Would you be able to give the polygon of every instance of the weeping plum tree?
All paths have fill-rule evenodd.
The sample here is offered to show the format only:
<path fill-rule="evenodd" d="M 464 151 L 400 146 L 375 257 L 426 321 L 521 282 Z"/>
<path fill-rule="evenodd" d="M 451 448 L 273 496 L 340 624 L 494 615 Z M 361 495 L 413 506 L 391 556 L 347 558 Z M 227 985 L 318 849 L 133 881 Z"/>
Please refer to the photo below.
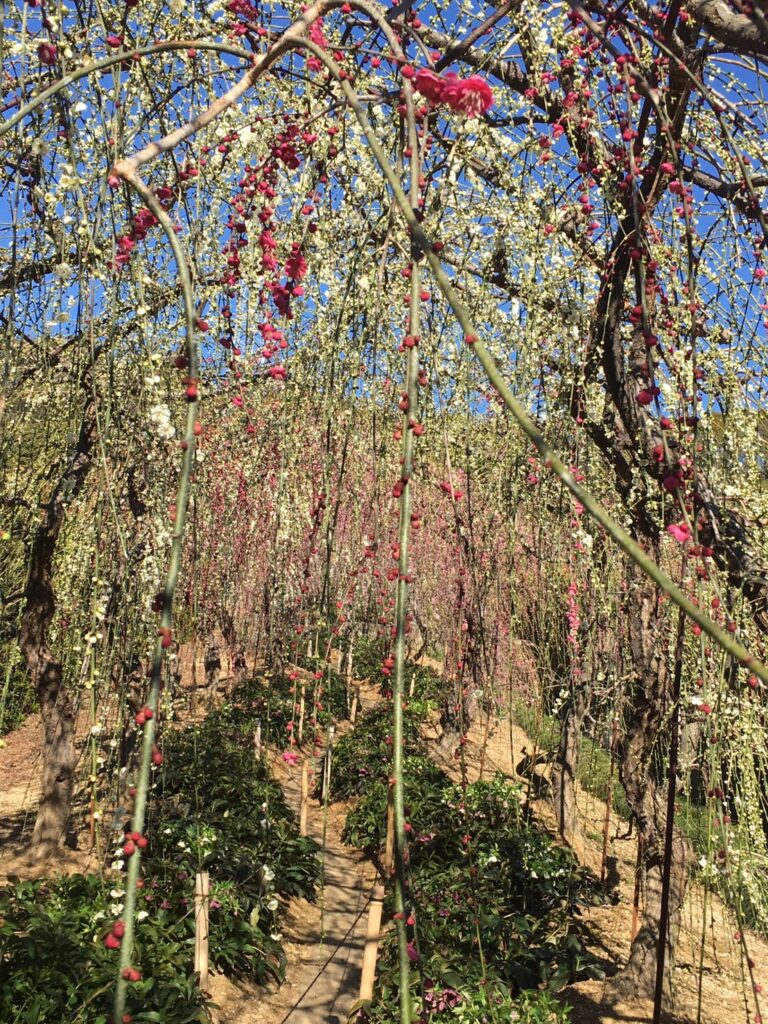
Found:
<path fill-rule="evenodd" d="M 256 613 L 272 647 L 359 600 L 361 567 L 386 547 L 393 591 L 371 593 L 394 653 L 395 779 L 402 1017 L 410 1020 L 407 862 L 399 736 L 409 603 L 421 587 L 411 565 L 439 500 L 450 504 L 445 537 L 455 559 L 457 608 L 435 631 L 454 649 L 459 684 L 466 660 L 478 687 L 492 674 L 489 586 L 477 567 L 494 549 L 478 532 L 461 480 L 493 475 L 493 457 L 457 467 L 456 455 L 485 444 L 481 421 L 521 427 L 516 463 L 534 460 L 523 486 L 543 489 L 551 472 L 572 492 L 586 563 L 593 530 L 604 530 L 634 561 L 617 614 L 625 615 L 633 670 L 619 746 L 621 776 L 642 843 L 646 915 L 633 945 L 629 978 L 640 994 L 658 993 L 657 964 L 673 965 L 663 925 L 673 937 L 686 883 L 686 847 L 664 809 L 663 728 L 675 703 L 667 594 L 716 645 L 690 638 L 685 671 L 705 688 L 702 697 L 683 684 L 698 714 L 726 713 L 738 673 L 718 669 L 717 650 L 760 680 L 765 589 L 753 523 L 764 511 L 762 448 L 765 221 L 761 206 L 765 19 L 760 6 L 719 3 L 546 4 L 511 0 L 488 10 L 468 2 L 451 9 L 323 0 L 305 9 L 239 0 L 201 5 L 127 3 L 101 15 L 76 2 L 17 4 L 6 20 L 5 203 L 2 288 L 6 379 L 18 397 L 3 419 L 7 437 L 19 428 L 25 397 L 69 401 L 81 366 L 98 350 L 104 365 L 90 430 L 114 530 L 124 536 L 136 475 L 125 466 L 142 466 L 141 520 L 151 525 L 140 556 L 144 596 L 134 645 L 153 663 L 147 702 L 157 712 L 163 658 L 173 644 L 173 606 L 186 543 L 183 607 L 246 635 Z M 41 562 L 33 541 L 32 573 L 47 580 L 40 612 L 23 620 L 22 643 L 41 702 L 55 690 L 48 747 L 78 676 L 75 658 L 51 654 L 52 580 L 64 518 L 59 502 Z M 343 513 L 340 498 L 355 430 L 372 439 L 353 471 L 366 464 L 371 507 Z M 213 497 L 215 517 L 185 533 L 190 487 L 204 495 L 209 460 L 227 482 Z M 43 806 L 55 800 L 62 828 L 71 791 L 68 762 L 45 772 Z M 134 828 L 141 833 L 156 717 L 145 723 Z M 281 581 L 264 561 L 258 578 L 244 556 L 267 547 L 297 559 Z M 140 853 L 131 858 L 122 967 L 129 971 Z M 244 467 L 222 465 L 221 438 L 259 450 Z M 327 430 L 323 449 L 299 441 L 309 408 Z M 574 731 L 562 746 L 561 796 L 570 806 Z M 579 643 L 569 654 L 575 708 L 584 708 Z M 71 479 L 61 447 L 51 446 L 47 471 Z M 387 524 L 386 497 L 399 516 L 396 532 Z M 448 439 L 459 422 L 467 438 L 457 447 Z M 346 538 L 359 546 L 359 563 L 345 555 Z M 572 562 L 574 592 L 588 570 Z M 593 497 L 598 490 L 615 514 L 611 520 Z M 541 431 L 568 456 L 561 462 Z"/>

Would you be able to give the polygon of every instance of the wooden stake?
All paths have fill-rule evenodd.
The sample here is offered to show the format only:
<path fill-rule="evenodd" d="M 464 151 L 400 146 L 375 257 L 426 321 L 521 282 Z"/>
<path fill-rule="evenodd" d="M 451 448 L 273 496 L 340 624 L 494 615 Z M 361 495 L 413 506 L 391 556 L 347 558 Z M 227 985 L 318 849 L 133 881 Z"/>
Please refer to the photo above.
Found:
<path fill-rule="evenodd" d="M 254 734 L 254 748 L 256 759 L 260 758 L 262 751 L 262 729 L 261 720 L 259 719 L 256 724 L 256 730 Z"/>
<path fill-rule="evenodd" d="M 209 941 L 209 874 L 206 870 L 196 874 L 195 898 L 195 940 L 194 971 L 199 974 L 198 984 L 201 991 L 207 991 L 209 983 L 209 965 L 208 961 Z"/>
<path fill-rule="evenodd" d="M 298 743 L 301 744 L 303 740 L 304 723 L 305 715 L 305 707 L 306 685 L 305 683 L 301 686 L 300 704 L 298 730 Z"/>
<path fill-rule="evenodd" d="M 380 933 L 384 893 L 384 886 L 378 882 L 374 888 L 369 908 L 367 929 L 362 968 L 360 992 L 360 1000 L 371 1000 L 373 996 L 373 991 Z"/>
<path fill-rule="evenodd" d="M 309 757 L 305 757 L 302 764 L 300 811 L 299 831 L 301 836 L 307 836 L 307 818 L 309 787 Z"/>
<path fill-rule="evenodd" d="M 350 713 L 350 721 L 353 726 L 355 724 L 358 710 L 359 701 L 360 687 L 355 687 L 353 695 Z"/>

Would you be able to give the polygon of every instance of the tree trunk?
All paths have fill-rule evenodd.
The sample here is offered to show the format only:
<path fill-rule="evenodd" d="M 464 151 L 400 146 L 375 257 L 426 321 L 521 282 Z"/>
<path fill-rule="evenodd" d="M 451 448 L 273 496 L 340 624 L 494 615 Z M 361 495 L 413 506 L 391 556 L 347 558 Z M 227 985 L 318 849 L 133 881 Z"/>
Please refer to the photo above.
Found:
<path fill-rule="evenodd" d="M 52 569 L 56 545 L 66 514 L 66 506 L 80 491 L 91 464 L 91 452 L 95 423 L 92 404 L 89 400 L 85 410 L 78 440 L 68 466 L 45 507 L 45 514 L 32 543 L 29 574 L 25 590 L 25 606 L 19 634 L 19 645 L 39 702 L 44 734 L 42 788 L 39 807 L 28 852 L 31 859 L 40 860 L 50 856 L 65 838 L 70 815 L 77 757 L 75 745 L 75 723 L 71 697 L 64 682 L 61 662 L 48 647 L 48 633 L 55 609 Z"/>
<path fill-rule="evenodd" d="M 642 859 L 642 881 L 645 903 L 640 928 L 632 943 L 629 962 L 626 969 L 625 985 L 636 997 L 651 1001 L 654 996 L 659 944 L 664 857 L 662 829 L 657 848 L 651 856 L 645 850 Z M 673 840 L 669 895 L 669 904 L 663 986 L 664 999 L 670 1007 L 674 1001 L 673 977 L 677 940 L 680 924 L 680 916 L 687 888 L 690 857 L 690 847 L 688 841 L 677 826 L 673 826 Z"/>
<path fill-rule="evenodd" d="M 625 735 L 620 745 L 620 775 L 634 819 L 642 849 L 640 865 L 645 901 L 641 925 L 632 943 L 629 962 L 619 987 L 642 999 L 653 999 L 661 922 L 666 816 L 663 775 L 658 766 L 666 760 L 666 742 L 660 739 L 663 716 L 671 707 L 672 690 L 665 619 L 656 586 L 634 567 L 631 573 L 628 603 L 630 640 L 635 676 L 635 689 L 628 707 Z M 690 852 L 689 844 L 678 828 L 673 825 L 664 983 L 664 994 L 669 1001 L 673 997 L 672 978 L 680 914 L 687 886 Z"/>
<path fill-rule="evenodd" d="M 578 831 L 576 807 L 575 779 L 578 762 L 581 730 L 587 707 L 587 696 L 583 686 L 578 686 L 569 705 L 561 728 L 559 745 L 551 776 L 552 794 L 559 835 L 571 845 Z"/>
<path fill-rule="evenodd" d="M 50 856 L 65 839 L 70 815 L 78 756 L 75 744 L 75 718 L 70 694 L 64 684 L 61 663 L 45 651 L 42 656 L 43 662 L 36 685 L 44 733 L 44 752 L 41 797 L 29 850 L 30 859 L 41 860 Z"/>
<path fill-rule="evenodd" d="M 205 681 L 205 688 L 206 698 L 210 706 L 214 706 L 217 695 L 218 684 L 222 666 L 220 648 L 214 637 L 210 636 L 206 645 L 204 657 Z"/>

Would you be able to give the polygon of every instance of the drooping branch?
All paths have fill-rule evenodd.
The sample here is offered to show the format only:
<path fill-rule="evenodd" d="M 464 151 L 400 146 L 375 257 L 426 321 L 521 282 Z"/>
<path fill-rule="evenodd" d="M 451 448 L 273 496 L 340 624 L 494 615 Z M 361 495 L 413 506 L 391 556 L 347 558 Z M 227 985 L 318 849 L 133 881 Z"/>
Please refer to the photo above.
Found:
<path fill-rule="evenodd" d="M 342 87 L 349 103 L 355 114 L 373 154 L 393 193 L 412 235 L 423 249 L 437 283 L 466 336 L 472 339 L 472 348 L 492 385 L 519 426 L 536 448 L 545 466 L 550 469 L 621 548 L 657 586 L 722 648 L 739 663 L 750 668 L 763 681 L 768 682 L 768 666 L 761 662 L 730 634 L 716 623 L 676 585 L 660 566 L 601 505 L 592 494 L 579 484 L 568 467 L 552 448 L 510 388 L 490 352 L 480 340 L 469 313 L 442 266 L 440 257 L 422 227 L 368 120 L 366 113 L 350 85 L 344 80 Z"/>

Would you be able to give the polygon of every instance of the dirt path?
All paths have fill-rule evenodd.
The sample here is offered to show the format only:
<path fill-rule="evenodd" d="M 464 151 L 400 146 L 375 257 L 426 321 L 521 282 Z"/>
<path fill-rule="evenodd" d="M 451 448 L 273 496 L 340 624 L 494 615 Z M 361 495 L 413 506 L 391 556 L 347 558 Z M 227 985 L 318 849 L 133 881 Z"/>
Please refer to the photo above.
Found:
<path fill-rule="evenodd" d="M 24 836 L 30 834 L 36 807 L 40 795 L 41 749 L 42 726 L 39 714 L 33 714 L 28 717 L 19 728 L 4 737 L 4 745 L 0 751 L 0 773 L 2 780 L 0 787 L 0 847 L 20 842 Z"/>
<path fill-rule="evenodd" d="M 303 900 L 292 900 L 283 918 L 284 945 L 288 961 L 285 982 L 280 988 L 269 992 L 232 986 L 222 978 L 215 978 L 212 986 L 214 999 L 220 1006 L 216 1024 L 344 1024 L 359 993 L 360 973 L 365 937 L 368 901 L 375 873 L 371 864 L 356 850 L 341 843 L 340 837 L 348 807 L 337 803 L 329 808 L 326 826 L 323 862 L 324 883 L 316 905 Z M 274 771 L 281 782 L 289 804 L 299 813 L 301 766 Z M 324 816 L 322 805 L 311 799 L 307 817 L 308 834 L 323 846 Z"/>
<path fill-rule="evenodd" d="M 372 867 L 358 851 L 341 843 L 340 834 L 347 811 L 335 806 L 328 814 L 323 854 L 323 887 L 320 899 L 321 913 L 315 927 L 308 930 L 303 938 L 308 954 L 301 971 L 297 973 L 276 997 L 277 1009 L 289 1008 L 279 1020 L 288 1024 L 317 1024 L 320 1020 L 331 1024 L 345 1022 L 352 1005 L 358 998 L 366 925 L 366 915 L 372 879 Z M 308 816 L 308 834 L 323 846 L 324 813 L 321 805 L 312 802 Z M 289 803 L 298 813 L 300 802 L 300 770 L 297 765 L 283 787 Z M 262 1007 L 261 1022 L 272 1024 L 268 999 Z"/>
<path fill-rule="evenodd" d="M 340 838 L 351 803 L 345 802 L 329 805 L 326 817 L 322 803 L 310 798 L 307 817 L 307 833 L 320 844 L 323 867 L 323 885 L 316 904 L 303 900 L 292 900 L 281 919 L 287 961 L 286 980 L 280 988 L 268 991 L 232 985 L 221 977 L 213 979 L 212 993 L 220 1008 L 215 1018 L 217 1024 L 346 1024 L 351 1009 L 359 996 L 360 976 L 366 931 L 368 903 L 376 875 L 375 868 L 359 851 L 342 843 Z M 272 767 L 275 778 L 281 783 L 289 804 L 298 815 L 301 801 L 301 764 L 289 768 L 278 757 Z M 363 708 L 372 706 L 378 695 L 363 693 L 361 703 Z"/>

